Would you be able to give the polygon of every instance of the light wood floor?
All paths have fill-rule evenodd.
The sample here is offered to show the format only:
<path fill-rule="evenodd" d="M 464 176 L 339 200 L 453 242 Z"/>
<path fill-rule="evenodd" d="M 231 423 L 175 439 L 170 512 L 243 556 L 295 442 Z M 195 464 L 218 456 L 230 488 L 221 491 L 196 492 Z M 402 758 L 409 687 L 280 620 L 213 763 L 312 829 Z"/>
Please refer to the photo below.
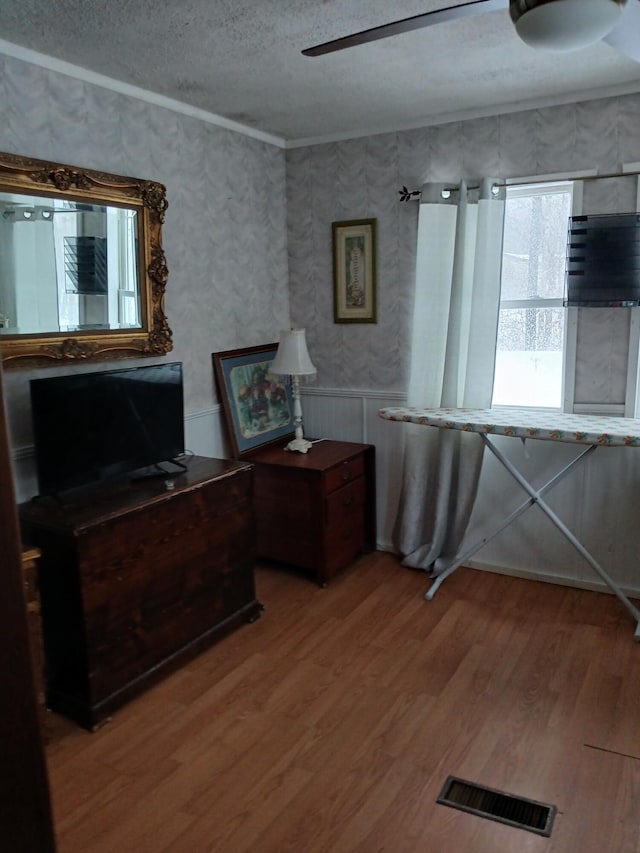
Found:
<path fill-rule="evenodd" d="M 444 584 L 432 602 L 424 602 L 425 575 L 400 567 L 394 557 L 380 553 L 364 557 L 323 591 L 305 577 L 272 568 L 258 568 L 258 593 L 267 610 L 258 622 L 243 627 L 116 714 L 104 728 L 92 735 L 55 716 L 53 737 L 47 749 L 60 853 L 286 853 L 529 853 L 623 853 L 640 850 L 640 645 L 633 642 L 634 623 L 613 596 L 460 569 Z M 434 803 L 448 774 L 558 806 L 558 813 L 550 840 Z"/>

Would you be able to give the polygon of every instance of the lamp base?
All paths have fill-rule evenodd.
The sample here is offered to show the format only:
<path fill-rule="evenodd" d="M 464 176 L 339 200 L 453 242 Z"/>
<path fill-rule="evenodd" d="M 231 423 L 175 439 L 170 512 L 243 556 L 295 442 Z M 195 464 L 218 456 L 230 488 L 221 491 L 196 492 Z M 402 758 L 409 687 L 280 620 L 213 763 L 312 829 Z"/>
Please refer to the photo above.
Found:
<path fill-rule="evenodd" d="M 286 445 L 286 449 L 292 451 L 297 451 L 302 453 L 306 453 L 310 450 L 312 446 L 312 442 L 301 438 L 295 438 Z"/>

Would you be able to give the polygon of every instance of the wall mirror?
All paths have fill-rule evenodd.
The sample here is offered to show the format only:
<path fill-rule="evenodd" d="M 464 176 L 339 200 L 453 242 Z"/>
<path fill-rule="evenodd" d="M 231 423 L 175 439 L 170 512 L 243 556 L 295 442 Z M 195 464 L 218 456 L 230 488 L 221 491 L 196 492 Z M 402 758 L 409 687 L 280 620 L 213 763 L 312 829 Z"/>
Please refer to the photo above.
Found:
<path fill-rule="evenodd" d="M 164 312 L 164 297 L 168 274 L 160 233 L 168 205 L 163 184 L 0 153 L 0 350 L 5 368 L 52 365 L 72 360 L 94 361 L 165 354 L 172 349 L 172 335 Z"/>

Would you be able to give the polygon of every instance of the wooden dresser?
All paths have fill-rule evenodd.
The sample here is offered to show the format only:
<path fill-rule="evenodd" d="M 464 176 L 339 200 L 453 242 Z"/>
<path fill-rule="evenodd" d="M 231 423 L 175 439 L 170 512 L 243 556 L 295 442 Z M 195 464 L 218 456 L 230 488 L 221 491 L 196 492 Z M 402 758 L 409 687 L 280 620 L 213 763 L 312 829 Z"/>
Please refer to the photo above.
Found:
<path fill-rule="evenodd" d="M 348 565 L 363 551 L 376 550 L 375 446 L 366 444 L 323 440 L 313 444 L 312 449 L 306 454 L 284 450 L 284 444 L 254 451 L 245 458 L 254 465 L 254 483 L 257 535 L 257 553 L 261 557 L 291 564 L 313 572 L 320 585 L 326 585 L 336 572 Z"/>
<path fill-rule="evenodd" d="M 24 539 L 40 548 L 40 587 L 49 707 L 69 716 L 90 730 L 103 722 L 113 710 L 163 675 L 208 646 L 218 636 L 244 621 L 253 621 L 262 609 L 255 595 L 254 575 L 255 535 L 251 467 L 243 462 L 192 457 L 186 473 L 134 482 L 124 481 L 78 491 L 63 503 L 37 499 L 19 506 Z"/>

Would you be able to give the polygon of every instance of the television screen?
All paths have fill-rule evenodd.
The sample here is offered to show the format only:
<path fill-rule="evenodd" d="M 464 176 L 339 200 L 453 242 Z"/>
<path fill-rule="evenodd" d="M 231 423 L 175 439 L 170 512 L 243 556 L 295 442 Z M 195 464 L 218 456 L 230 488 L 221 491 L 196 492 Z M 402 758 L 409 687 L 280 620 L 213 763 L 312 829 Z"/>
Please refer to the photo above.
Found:
<path fill-rule="evenodd" d="M 30 389 L 38 487 L 41 495 L 54 494 L 92 482 L 97 482 L 173 459 L 184 452 L 183 384 L 181 363 L 167 363 L 92 373 L 78 374 L 31 380 Z"/>

